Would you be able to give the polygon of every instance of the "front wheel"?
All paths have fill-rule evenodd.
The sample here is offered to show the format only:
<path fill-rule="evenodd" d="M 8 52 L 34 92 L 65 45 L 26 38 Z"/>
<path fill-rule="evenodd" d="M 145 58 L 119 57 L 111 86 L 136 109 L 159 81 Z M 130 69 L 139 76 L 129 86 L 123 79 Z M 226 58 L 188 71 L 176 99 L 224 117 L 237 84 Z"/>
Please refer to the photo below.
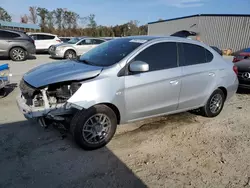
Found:
<path fill-rule="evenodd" d="M 117 125 L 117 120 L 116 115 L 112 109 L 105 105 L 97 105 L 93 107 L 92 107 L 87 110 L 79 111 L 75 114 L 71 122 L 70 130 L 77 144 L 81 146 L 83 149 L 88 150 L 92 150 L 100 148 L 106 145 L 111 140 L 114 135 L 116 131 Z"/>
<path fill-rule="evenodd" d="M 27 53 L 24 49 L 19 47 L 14 47 L 16 48 L 11 49 L 10 54 L 10 58 L 14 61 L 23 61 L 27 59 Z"/>
<path fill-rule="evenodd" d="M 201 110 L 201 114 L 205 116 L 206 117 L 215 117 L 219 115 L 222 110 L 224 106 L 225 99 L 225 95 L 221 89 L 216 89 L 212 94 L 205 105 L 205 106 L 200 109 Z"/>
<path fill-rule="evenodd" d="M 67 59 L 76 59 L 76 52 L 72 50 L 67 50 L 65 53 L 64 57 Z"/>

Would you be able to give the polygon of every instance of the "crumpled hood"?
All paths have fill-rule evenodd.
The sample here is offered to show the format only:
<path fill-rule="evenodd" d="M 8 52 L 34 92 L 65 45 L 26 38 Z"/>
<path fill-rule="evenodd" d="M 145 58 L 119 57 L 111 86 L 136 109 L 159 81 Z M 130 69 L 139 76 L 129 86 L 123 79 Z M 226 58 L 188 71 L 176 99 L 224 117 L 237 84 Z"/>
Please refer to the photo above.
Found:
<path fill-rule="evenodd" d="M 86 79 L 94 77 L 98 75 L 99 75 L 103 68 L 104 67 L 94 66 L 88 65 L 77 61 L 71 60 L 64 60 L 66 61 L 62 61 L 45 64 L 37 67 L 24 74 L 23 78 L 26 82 L 32 86 L 37 88 L 49 85 L 50 84 L 62 82 L 67 81 L 73 81 Z"/>

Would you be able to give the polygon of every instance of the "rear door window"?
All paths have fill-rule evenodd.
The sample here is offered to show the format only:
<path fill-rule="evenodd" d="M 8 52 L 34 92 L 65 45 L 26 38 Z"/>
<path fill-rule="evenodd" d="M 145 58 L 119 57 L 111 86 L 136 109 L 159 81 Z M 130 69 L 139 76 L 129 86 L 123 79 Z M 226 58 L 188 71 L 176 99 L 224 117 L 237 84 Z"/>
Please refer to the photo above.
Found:
<path fill-rule="evenodd" d="M 149 71 L 154 71 L 166 69 L 174 68 L 178 66 L 177 63 L 177 46 L 175 42 L 164 42 L 160 43 L 154 44 L 153 45 L 147 48 L 138 54 L 134 59 L 134 61 L 141 61 L 145 62 L 149 64 Z"/>
<path fill-rule="evenodd" d="M 0 38 L 7 38 L 5 39 L 9 38 L 8 39 L 20 37 L 20 35 L 19 34 L 7 31 L 0 31 Z"/>
<path fill-rule="evenodd" d="M 92 39 L 86 39 L 82 40 L 79 44 L 78 42 L 78 45 L 92 45 L 93 43 Z"/>
<path fill-rule="evenodd" d="M 187 66 L 201 64 L 211 62 L 213 58 L 213 54 L 203 47 L 198 45 L 186 43 L 182 43 L 182 45 L 180 46 L 182 49 L 179 54 L 180 56 L 180 62 L 181 66 Z"/>
<path fill-rule="evenodd" d="M 97 39 L 96 39 L 92 39 L 93 44 L 100 44 L 106 41 L 103 40 Z"/>
<path fill-rule="evenodd" d="M 55 36 L 48 35 L 38 34 L 37 35 L 37 39 L 35 40 L 51 40 L 55 38 Z"/>

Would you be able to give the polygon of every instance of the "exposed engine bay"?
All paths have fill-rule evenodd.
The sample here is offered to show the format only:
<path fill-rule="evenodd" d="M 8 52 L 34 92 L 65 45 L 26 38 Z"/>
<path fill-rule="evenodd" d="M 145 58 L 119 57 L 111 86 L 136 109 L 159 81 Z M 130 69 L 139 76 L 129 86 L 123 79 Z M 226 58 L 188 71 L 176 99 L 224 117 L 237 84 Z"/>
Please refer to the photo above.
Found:
<path fill-rule="evenodd" d="M 46 101 L 50 107 L 51 106 L 65 103 L 79 88 L 82 84 L 78 82 L 67 82 L 52 84 L 48 86 L 41 88 L 35 88 L 26 83 L 23 79 L 20 83 L 20 87 L 22 95 L 26 100 L 26 104 L 29 106 L 34 107 L 39 107 L 46 106 Z"/>

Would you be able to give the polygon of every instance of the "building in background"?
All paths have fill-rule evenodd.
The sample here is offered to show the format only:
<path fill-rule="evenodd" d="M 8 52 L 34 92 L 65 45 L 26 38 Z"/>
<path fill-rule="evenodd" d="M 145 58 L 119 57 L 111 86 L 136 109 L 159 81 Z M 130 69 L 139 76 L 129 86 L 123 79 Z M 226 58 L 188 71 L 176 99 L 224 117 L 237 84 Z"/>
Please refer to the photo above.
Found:
<path fill-rule="evenodd" d="M 18 22 L 9 22 L 0 20 L 0 28 L 8 29 L 12 29 L 26 31 L 40 31 L 40 27 L 38 25 L 34 24 L 16 23 Z"/>
<path fill-rule="evenodd" d="M 234 52 L 245 48 L 250 47 L 250 15 L 229 15 L 207 14 L 198 14 L 200 15 L 195 15 L 166 20 L 162 20 L 154 22 L 148 23 L 148 35 L 170 35 L 178 31 L 182 30 L 186 30 L 193 31 L 199 34 L 202 41 L 207 44 L 212 46 L 216 46 L 222 49 L 231 48 Z"/>

